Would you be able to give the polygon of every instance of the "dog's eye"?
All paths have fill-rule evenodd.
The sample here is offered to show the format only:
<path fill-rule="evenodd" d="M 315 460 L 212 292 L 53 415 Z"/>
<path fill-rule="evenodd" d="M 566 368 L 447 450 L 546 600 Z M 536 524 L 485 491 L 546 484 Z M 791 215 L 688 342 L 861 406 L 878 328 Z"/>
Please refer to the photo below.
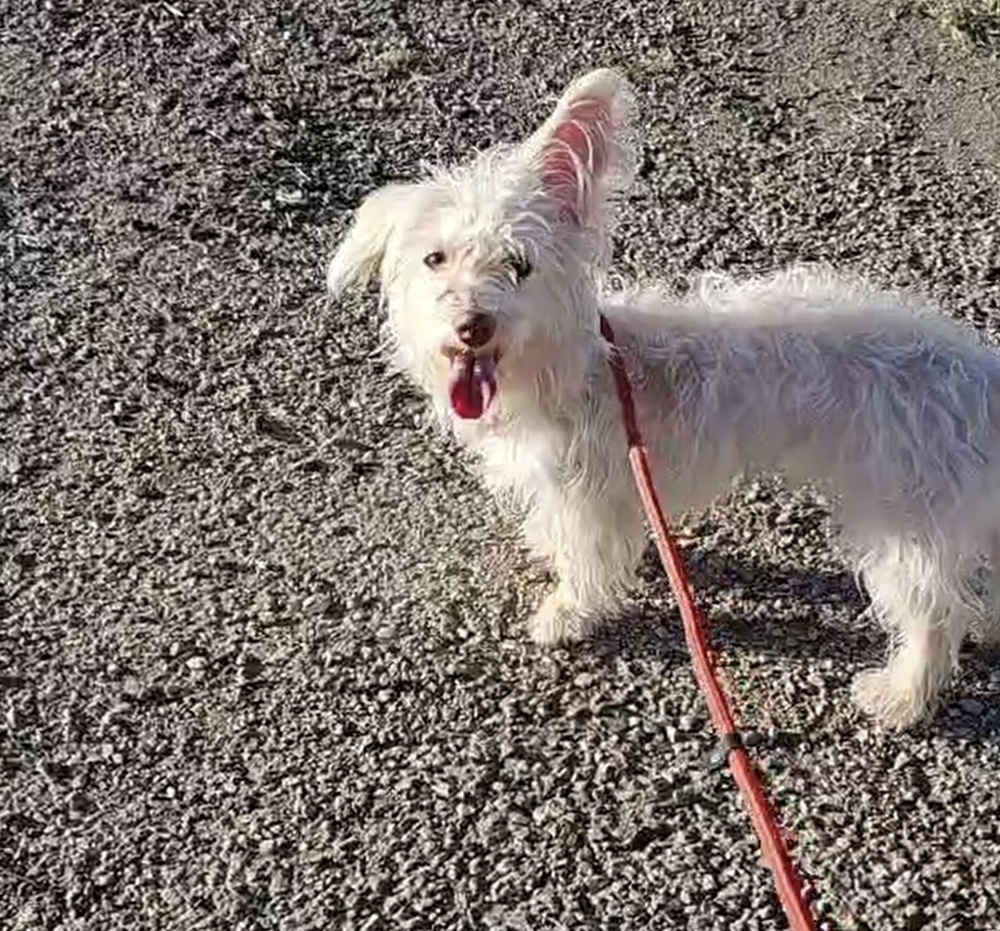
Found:
<path fill-rule="evenodd" d="M 531 264 L 527 259 L 520 255 L 512 255 L 509 260 L 510 267 L 514 273 L 516 281 L 519 283 L 525 280 L 531 274 L 532 270 Z"/>
<path fill-rule="evenodd" d="M 436 250 L 426 255 L 423 260 L 424 264 L 431 269 L 435 269 L 442 265 L 445 261 L 446 257 L 442 251 Z"/>

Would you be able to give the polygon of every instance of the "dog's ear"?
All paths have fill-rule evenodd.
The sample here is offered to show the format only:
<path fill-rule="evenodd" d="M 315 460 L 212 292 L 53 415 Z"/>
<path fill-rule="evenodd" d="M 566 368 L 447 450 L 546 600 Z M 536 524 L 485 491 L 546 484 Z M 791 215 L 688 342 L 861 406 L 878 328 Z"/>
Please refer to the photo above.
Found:
<path fill-rule="evenodd" d="M 394 184 L 383 187 L 368 195 L 358 207 L 349 230 L 331 260 L 327 274 L 328 289 L 333 296 L 337 296 L 348 287 L 354 284 L 366 284 L 376 276 L 394 227 L 413 190 L 413 185 Z"/>
<path fill-rule="evenodd" d="M 633 160 L 630 132 L 632 97 L 628 84 L 620 74 L 610 69 L 598 69 L 578 78 L 566 89 L 549 118 L 524 144 L 524 153 L 538 171 L 543 188 L 558 204 L 563 218 L 580 225 L 599 222 L 599 212 L 611 189 L 625 187 L 632 180 Z"/>

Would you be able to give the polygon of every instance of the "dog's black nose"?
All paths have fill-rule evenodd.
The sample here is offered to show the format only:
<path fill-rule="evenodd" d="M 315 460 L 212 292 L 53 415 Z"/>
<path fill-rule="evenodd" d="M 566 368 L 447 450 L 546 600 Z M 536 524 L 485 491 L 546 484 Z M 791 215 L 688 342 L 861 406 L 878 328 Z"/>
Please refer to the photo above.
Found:
<path fill-rule="evenodd" d="M 486 345 L 492 338 L 496 329 L 496 324 L 492 317 L 478 312 L 467 316 L 456 326 L 456 333 L 460 341 L 470 349 L 478 349 Z"/>

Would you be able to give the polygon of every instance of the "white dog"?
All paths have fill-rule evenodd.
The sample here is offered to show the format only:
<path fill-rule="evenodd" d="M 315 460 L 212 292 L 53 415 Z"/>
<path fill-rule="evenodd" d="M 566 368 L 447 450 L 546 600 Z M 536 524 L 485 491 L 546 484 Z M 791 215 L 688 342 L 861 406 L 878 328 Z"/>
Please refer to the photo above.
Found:
<path fill-rule="evenodd" d="M 1000 598 L 992 574 L 1000 558 L 1000 360 L 967 331 L 914 300 L 826 272 L 798 269 L 741 284 L 716 279 L 682 301 L 660 290 L 609 291 L 601 278 L 612 195 L 632 177 L 629 90 L 615 71 L 597 70 L 571 84 L 545 123 L 521 145 L 498 147 L 457 168 L 435 172 L 421 183 L 389 185 L 366 197 L 331 263 L 327 282 L 334 293 L 377 275 L 399 364 L 428 394 L 460 440 L 480 453 L 487 483 L 526 512 L 525 535 L 533 550 L 551 560 L 560 580 L 530 623 L 539 644 L 580 638 L 622 598 L 646 543 L 644 519 L 627 460 L 624 428 L 599 324 L 602 313 L 611 322 L 634 387 L 639 420 L 665 502 L 676 514 L 704 507 L 748 471 L 782 473 L 790 482 L 826 483 L 835 494 L 845 550 L 895 643 L 887 667 L 859 674 L 852 691 L 860 706 L 890 728 L 910 726 L 931 708 L 956 663 L 962 639 L 969 630 L 992 639 L 1000 632 Z"/>

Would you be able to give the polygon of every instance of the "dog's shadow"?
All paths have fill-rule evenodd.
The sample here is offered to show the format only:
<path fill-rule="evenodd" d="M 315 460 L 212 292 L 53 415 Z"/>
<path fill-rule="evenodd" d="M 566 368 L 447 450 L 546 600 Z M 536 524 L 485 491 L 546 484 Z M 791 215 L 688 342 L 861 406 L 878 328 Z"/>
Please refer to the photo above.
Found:
<path fill-rule="evenodd" d="M 830 670 L 845 670 L 838 678 L 845 687 L 854 671 L 884 662 L 889 647 L 887 633 L 868 615 L 869 601 L 850 572 L 793 568 L 690 547 L 683 555 L 694 595 L 706 619 L 711 646 L 719 652 L 752 652 L 759 656 L 828 662 Z M 620 617 L 600 626 L 593 636 L 591 651 L 601 661 L 652 660 L 671 668 L 690 660 L 677 607 L 655 548 L 648 548 L 640 570 L 645 595 Z M 924 726 L 932 733 L 957 739 L 1000 740 L 1000 703 L 987 697 L 985 701 L 963 701 L 963 693 L 988 691 L 983 687 L 1000 663 L 1000 651 L 973 646 L 962 654 L 961 673 L 944 694 L 938 713 Z M 978 715 L 966 715 L 961 706 L 982 708 Z"/>
<path fill-rule="evenodd" d="M 843 661 L 884 654 L 886 638 L 877 626 L 861 618 L 867 607 L 867 600 L 850 573 L 796 569 L 691 548 L 683 554 L 695 598 L 709 625 L 712 644 L 721 650 L 730 645 L 764 654 Z M 667 659 L 687 652 L 677 608 L 655 549 L 648 548 L 639 571 L 646 594 L 623 615 L 599 628 L 593 640 L 600 655 Z M 798 605 L 797 618 L 790 621 L 785 615 L 788 605 Z M 736 600 L 746 611 L 728 606 Z"/>

